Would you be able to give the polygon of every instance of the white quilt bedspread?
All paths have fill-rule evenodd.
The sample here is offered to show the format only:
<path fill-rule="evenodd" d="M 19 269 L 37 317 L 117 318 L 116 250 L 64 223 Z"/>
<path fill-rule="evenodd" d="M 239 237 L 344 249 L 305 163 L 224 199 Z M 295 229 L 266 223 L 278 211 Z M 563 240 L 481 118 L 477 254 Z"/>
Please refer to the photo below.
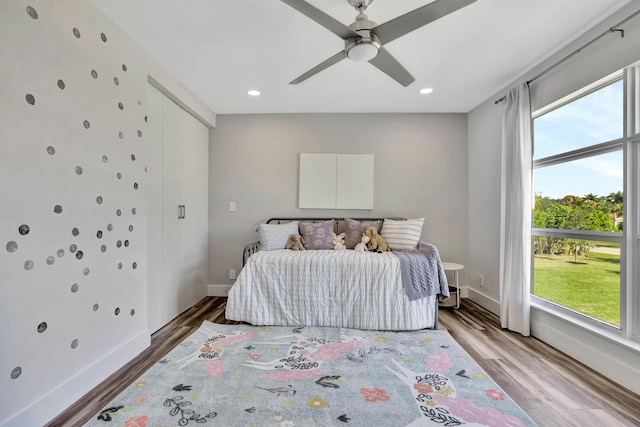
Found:
<path fill-rule="evenodd" d="M 398 257 L 391 253 L 356 252 L 352 251 L 313 250 L 305 251 L 277 250 L 273 251 L 259 251 L 251 256 L 229 292 L 226 313 L 228 319 L 247 322 L 256 325 L 311 326 L 341 327 L 378 330 L 411 330 L 434 327 L 436 296 L 434 295 L 412 301 L 407 298 L 402 283 L 400 264 Z"/>

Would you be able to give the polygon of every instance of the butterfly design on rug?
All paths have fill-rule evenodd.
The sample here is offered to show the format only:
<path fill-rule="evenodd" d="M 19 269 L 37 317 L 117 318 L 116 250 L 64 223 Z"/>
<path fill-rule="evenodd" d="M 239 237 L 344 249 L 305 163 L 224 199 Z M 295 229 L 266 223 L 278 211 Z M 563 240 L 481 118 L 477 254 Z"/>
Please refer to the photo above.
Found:
<path fill-rule="evenodd" d="M 448 353 L 442 353 L 427 359 L 427 365 L 431 372 L 416 372 L 406 368 L 394 360 L 393 361 L 399 371 L 386 367 L 408 387 L 422 416 L 408 426 L 444 425 L 449 426 L 495 426 L 499 425 L 508 427 L 525 426 L 519 418 L 503 413 L 491 406 L 481 406 L 468 399 L 457 396 L 455 385 L 449 377 L 445 375 L 452 365 Z"/>
<path fill-rule="evenodd" d="M 370 343 L 373 336 L 369 335 L 361 337 L 355 336 L 342 336 L 340 340 L 332 340 L 324 338 L 310 337 L 300 334 L 295 334 L 273 338 L 280 341 L 258 342 L 253 345 L 290 345 L 285 355 L 287 356 L 264 362 L 251 360 L 243 365 L 266 371 L 280 371 L 276 374 L 266 374 L 262 376 L 280 381 L 284 381 L 292 378 L 301 379 L 309 379 L 321 374 L 321 367 L 324 361 L 337 359 L 356 348 Z"/>

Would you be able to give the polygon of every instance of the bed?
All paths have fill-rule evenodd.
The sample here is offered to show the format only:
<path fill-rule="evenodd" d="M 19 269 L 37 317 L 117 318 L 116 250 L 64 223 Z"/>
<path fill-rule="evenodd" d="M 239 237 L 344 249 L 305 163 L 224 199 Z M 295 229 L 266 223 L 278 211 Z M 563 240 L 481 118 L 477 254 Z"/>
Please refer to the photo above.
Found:
<path fill-rule="evenodd" d="M 434 246 L 421 241 L 415 251 L 408 250 L 378 253 L 374 252 L 357 252 L 353 250 L 316 250 L 294 251 L 277 247 L 265 251 L 259 241 L 245 246 L 243 254 L 243 268 L 228 295 L 226 317 L 231 320 L 242 321 L 256 325 L 341 327 L 370 330 L 413 330 L 429 328 L 437 329 L 438 302 L 449 297 L 446 279 L 438 253 Z M 326 223 L 331 220 L 336 233 L 343 232 L 346 223 L 379 221 L 382 227 L 385 219 L 301 218 L 272 218 L 265 224 L 293 224 Z M 407 288 L 410 275 L 430 276 L 429 289 L 425 288 L 420 295 L 412 295 Z M 401 255 L 424 259 L 429 253 L 429 262 L 423 262 L 422 268 L 411 269 L 401 263 Z"/>

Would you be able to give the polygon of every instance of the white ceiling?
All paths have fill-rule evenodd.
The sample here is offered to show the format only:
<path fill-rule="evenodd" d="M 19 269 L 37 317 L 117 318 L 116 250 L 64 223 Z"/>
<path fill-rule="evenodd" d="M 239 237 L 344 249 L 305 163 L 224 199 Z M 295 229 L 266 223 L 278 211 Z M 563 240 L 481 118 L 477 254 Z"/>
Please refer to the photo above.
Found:
<path fill-rule="evenodd" d="M 157 61 L 218 114 L 330 112 L 468 112 L 593 25 L 626 4 L 630 0 L 481 0 L 389 43 L 386 47 L 417 80 L 405 88 L 370 64 L 344 60 L 296 86 L 287 83 L 343 49 L 345 45 L 340 38 L 279 0 L 91 0 Z M 367 10 L 369 19 L 380 24 L 432 1 L 428 0 L 374 0 Z M 353 22 L 357 13 L 346 0 L 307 0 L 312 4 L 347 25 Z M 261 90 L 262 96 L 252 98 L 246 94 L 249 89 Z M 434 88 L 433 94 L 421 95 L 419 90 L 425 87 Z"/>

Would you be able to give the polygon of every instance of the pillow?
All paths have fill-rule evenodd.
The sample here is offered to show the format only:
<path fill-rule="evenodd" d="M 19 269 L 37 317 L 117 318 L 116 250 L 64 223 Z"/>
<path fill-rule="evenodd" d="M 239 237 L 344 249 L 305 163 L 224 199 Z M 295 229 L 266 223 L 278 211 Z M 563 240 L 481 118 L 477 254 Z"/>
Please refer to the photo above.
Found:
<path fill-rule="evenodd" d="M 348 218 L 345 218 L 345 245 L 347 249 L 353 249 L 361 240 L 364 230 L 370 226 L 374 226 L 379 233 L 382 222 L 380 220 L 374 221 L 360 221 Z"/>
<path fill-rule="evenodd" d="M 301 222 L 299 225 L 299 231 L 303 238 L 303 243 L 306 250 L 314 250 L 333 249 L 332 234 L 334 231 L 334 223 L 333 219 L 328 221 L 313 223 L 309 223 Z"/>
<path fill-rule="evenodd" d="M 286 243 L 290 234 L 298 234 L 298 221 L 293 221 L 285 224 L 259 224 L 258 230 L 260 237 L 260 250 L 270 251 L 271 250 L 285 249 Z"/>
<path fill-rule="evenodd" d="M 419 242 L 424 221 L 424 217 L 419 219 L 410 219 L 402 221 L 387 219 L 384 220 L 380 234 L 386 241 L 389 246 L 392 250 L 416 250 Z"/>

